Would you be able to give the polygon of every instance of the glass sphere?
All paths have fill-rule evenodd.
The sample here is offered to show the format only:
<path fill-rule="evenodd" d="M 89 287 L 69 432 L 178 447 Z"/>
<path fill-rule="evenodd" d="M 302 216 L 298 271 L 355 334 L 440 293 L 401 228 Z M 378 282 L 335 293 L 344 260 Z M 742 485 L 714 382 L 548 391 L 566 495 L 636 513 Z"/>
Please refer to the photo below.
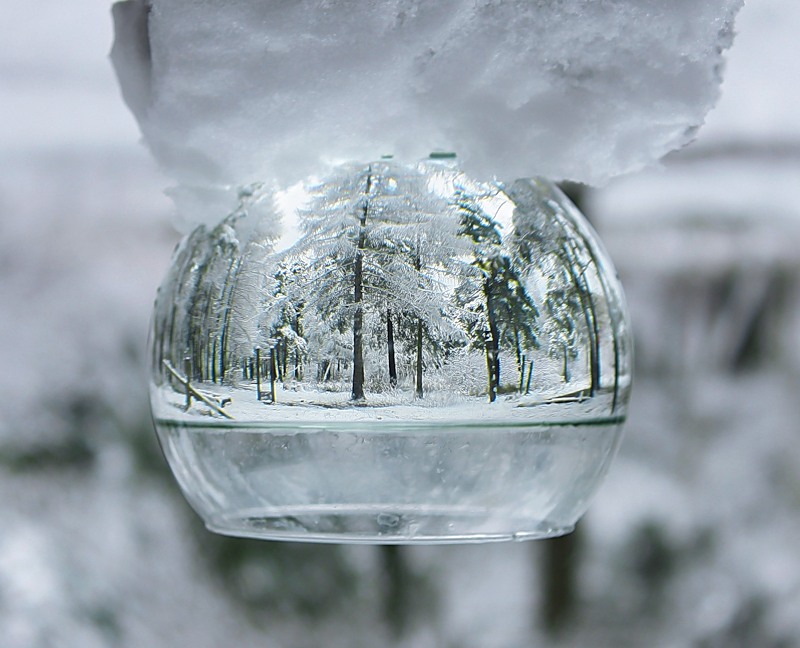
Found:
<path fill-rule="evenodd" d="M 384 160 L 370 164 L 345 166 L 299 191 L 275 193 L 256 185 L 241 191 L 240 207 L 215 227 L 200 226 L 180 243 L 156 300 L 151 336 L 151 400 L 155 424 L 165 455 L 186 497 L 211 530 L 232 535 L 291 540 L 394 543 L 483 541 L 548 537 L 568 532 L 587 508 L 617 450 L 631 383 L 631 343 L 624 299 L 612 265 L 587 222 L 554 184 L 537 178 L 506 184 L 477 182 L 442 161 L 407 165 Z"/>

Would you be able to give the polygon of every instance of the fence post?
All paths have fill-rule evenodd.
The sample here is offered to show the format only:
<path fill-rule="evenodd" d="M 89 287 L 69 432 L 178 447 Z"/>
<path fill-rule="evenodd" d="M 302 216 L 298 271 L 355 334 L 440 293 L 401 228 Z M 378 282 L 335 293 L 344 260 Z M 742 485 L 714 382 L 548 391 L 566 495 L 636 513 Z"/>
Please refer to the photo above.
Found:
<path fill-rule="evenodd" d="M 260 348 L 256 346 L 255 351 L 255 366 L 256 378 L 257 400 L 261 400 L 262 396 L 261 391 L 261 367 Z"/>
<path fill-rule="evenodd" d="M 277 365 L 276 350 L 274 346 L 272 346 L 270 354 L 270 382 L 271 402 L 275 404 L 276 398 L 276 381 Z"/>
<path fill-rule="evenodd" d="M 534 363 L 531 359 L 530 361 L 527 380 L 525 392 L 526 395 L 530 393 L 530 390 L 533 370 L 534 368 Z"/>
<path fill-rule="evenodd" d="M 192 368 L 192 361 L 190 356 L 186 356 L 184 359 L 184 372 L 186 380 L 185 389 L 185 396 L 186 400 L 185 404 L 185 408 L 187 412 L 191 405 L 191 395 L 190 384 Z"/>

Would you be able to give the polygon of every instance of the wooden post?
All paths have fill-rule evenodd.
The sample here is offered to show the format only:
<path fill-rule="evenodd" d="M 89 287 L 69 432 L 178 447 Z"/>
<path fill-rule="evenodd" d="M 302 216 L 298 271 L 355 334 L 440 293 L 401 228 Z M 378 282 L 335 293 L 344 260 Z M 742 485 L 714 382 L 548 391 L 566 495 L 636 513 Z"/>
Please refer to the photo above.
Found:
<path fill-rule="evenodd" d="M 186 399 L 185 404 L 185 408 L 187 412 L 191 405 L 191 398 L 190 379 L 192 368 L 192 362 L 191 357 L 187 356 L 184 359 L 184 373 L 186 377 L 185 392 Z"/>
<path fill-rule="evenodd" d="M 532 376 L 534 365 L 533 359 L 532 361 L 531 359 L 529 366 L 527 381 L 526 385 L 525 394 L 529 394 L 531 385 Z"/>
<path fill-rule="evenodd" d="M 214 337 L 212 349 L 212 353 L 210 359 L 211 371 L 211 375 L 212 383 L 216 383 L 217 379 L 217 366 L 216 362 L 217 358 L 217 341 Z"/>
<path fill-rule="evenodd" d="M 255 351 L 255 363 L 256 380 L 257 400 L 262 400 L 261 385 L 261 365 L 260 348 L 256 346 Z"/>
<path fill-rule="evenodd" d="M 272 346 L 270 354 L 270 386 L 271 402 L 274 403 L 276 402 L 276 375 L 278 367 L 277 368 L 276 348 Z"/>

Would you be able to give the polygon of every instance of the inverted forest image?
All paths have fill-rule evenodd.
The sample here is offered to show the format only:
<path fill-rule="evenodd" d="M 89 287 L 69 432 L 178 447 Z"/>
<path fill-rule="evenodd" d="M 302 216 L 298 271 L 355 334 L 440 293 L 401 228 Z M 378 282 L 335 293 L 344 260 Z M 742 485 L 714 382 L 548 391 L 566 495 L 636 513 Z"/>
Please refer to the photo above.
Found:
<path fill-rule="evenodd" d="M 475 409 L 491 412 L 487 405 L 532 408 L 540 404 L 572 404 L 571 414 L 620 415 L 630 386 L 630 345 L 620 288 L 603 252 L 577 210 L 555 186 L 543 180 L 520 180 L 508 186 L 473 181 L 450 165 L 429 161 L 410 166 L 386 161 L 340 168 L 327 178 L 308 187 L 302 207 L 281 215 L 270 192 L 258 184 L 240 191 L 240 207 L 213 229 L 200 225 L 179 246 L 157 299 L 151 353 L 156 392 L 170 405 L 159 414 L 167 416 L 181 412 L 237 418 L 270 418 L 270 408 L 253 408 L 253 403 L 300 406 L 311 417 L 313 406 L 331 407 L 416 405 L 429 417 L 432 408 L 455 406 L 463 418 Z"/>

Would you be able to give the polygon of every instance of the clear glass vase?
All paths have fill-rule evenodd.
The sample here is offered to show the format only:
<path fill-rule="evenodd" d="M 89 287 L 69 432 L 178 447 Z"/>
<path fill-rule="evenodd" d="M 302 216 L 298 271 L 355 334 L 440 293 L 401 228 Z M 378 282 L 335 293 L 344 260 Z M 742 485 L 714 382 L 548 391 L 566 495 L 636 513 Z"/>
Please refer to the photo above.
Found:
<path fill-rule="evenodd" d="M 587 222 L 554 184 L 537 178 L 506 184 L 479 182 L 464 175 L 445 157 L 409 165 L 386 160 L 343 166 L 302 190 L 297 209 L 287 208 L 279 195 L 258 185 L 241 190 L 240 207 L 215 227 L 200 226 L 182 241 L 157 296 L 151 334 L 151 399 L 156 427 L 165 454 L 186 497 L 211 530 L 226 534 L 272 539 L 375 543 L 469 542 L 550 537 L 568 532 L 587 508 L 617 449 L 630 391 L 632 350 L 624 299 L 612 265 Z"/>

